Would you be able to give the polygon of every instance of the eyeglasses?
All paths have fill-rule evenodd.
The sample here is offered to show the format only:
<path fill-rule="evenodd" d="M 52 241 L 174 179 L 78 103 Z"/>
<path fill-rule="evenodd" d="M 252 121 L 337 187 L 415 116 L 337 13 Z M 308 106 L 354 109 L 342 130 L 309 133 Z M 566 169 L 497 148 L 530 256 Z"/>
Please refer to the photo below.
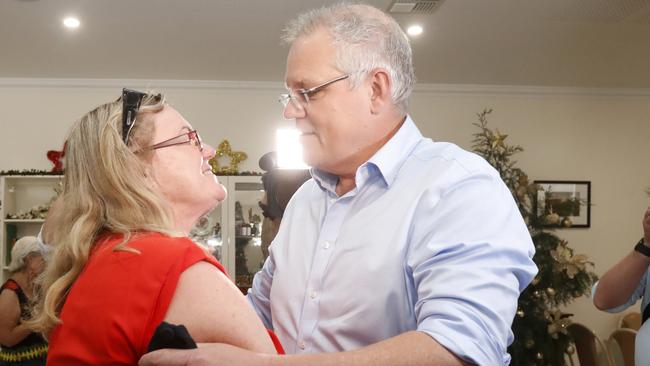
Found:
<path fill-rule="evenodd" d="M 123 88 L 121 99 L 122 99 L 122 107 L 123 111 L 122 122 L 122 135 L 124 143 L 128 145 L 129 136 L 134 124 L 143 98 L 149 94 L 125 88 Z M 162 95 L 158 94 L 153 97 L 159 99 L 160 99 Z"/>
<path fill-rule="evenodd" d="M 137 153 L 164 148 L 167 147 L 185 144 L 190 144 L 199 148 L 200 151 L 203 151 L 203 147 L 202 142 L 198 133 L 196 130 L 192 130 L 182 134 L 163 141 L 150 146 L 139 149 L 134 153 Z"/>
<path fill-rule="evenodd" d="M 290 101 L 292 102 L 292 105 L 302 112 L 309 103 L 310 97 L 316 93 L 320 91 L 331 84 L 349 78 L 351 74 L 346 74 L 333 79 L 321 84 L 308 89 L 299 89 L 295 91 L 289 90 L 289 92 L 281 94 L 279 98 L 279 102 L 286 108 Z"/>

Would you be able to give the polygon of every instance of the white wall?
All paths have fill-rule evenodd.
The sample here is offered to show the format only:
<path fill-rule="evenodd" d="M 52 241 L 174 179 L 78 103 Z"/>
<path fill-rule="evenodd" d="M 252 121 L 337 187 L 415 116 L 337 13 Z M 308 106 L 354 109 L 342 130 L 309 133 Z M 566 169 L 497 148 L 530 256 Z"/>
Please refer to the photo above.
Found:
<path fill-rule="evenodd" d="M 487 107 L 495 110 L 489 117 L 490 125 L 509 135 L 507 142 L 522 145 L 525 150 L 519 157 L 520 165 L 534 180 L 588 180 L 592 182 L 592 220 L 590 229 L 571 229 L 558 231 L 558 235 L 568 240 L 577 253 L 585 253 L 596 265 L 595 271 L 600 275 L 628 252 L 641 235 L 641 217 L 650 200 L 643 191 L 650 183 L 650 92 L 623 90 L 575 90 L 563 88 L 533 88 L 424 85 L 412 96 L 411 113 L 425 136 L 438 140 L 451 141 L 469 149 L 477 113 Z M 134 87 L 151 86 L 160 88 L 209 143 L 215 145 L 223 139 L 228 139 L 235 150 L 244 150 L 250 158 L 241 165 L 241 170 L 258 170 L 257 161 L 262 154 L 274 149 L 275 129 L 292 125 L 282 119 L 277 95 L 282 89 L 281 83 L 150 82 L 128 81 L 20 80 L 0 79 L 0 170 L 15 169 L 50 169 L 50 163 L 45 157 L 46 150 L 61 148 L 68 126 L 78 117 L 100 103 L 117 98 L 123 85 Z M 575 314 L 575 320 L 589 325 L 602 337 L 607 337 L 619 317 L 597 311 L 587 299 L 580 299 L 567 310 Z"/>

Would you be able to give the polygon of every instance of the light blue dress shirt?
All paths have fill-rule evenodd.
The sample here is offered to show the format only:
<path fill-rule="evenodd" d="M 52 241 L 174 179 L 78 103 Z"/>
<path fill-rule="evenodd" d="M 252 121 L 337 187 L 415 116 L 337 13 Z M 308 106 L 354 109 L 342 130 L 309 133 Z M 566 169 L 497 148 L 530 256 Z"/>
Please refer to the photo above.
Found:
<path fill-rule="evenodd" d="M 280 229 L 270 248 L 270 254 L 261 271 L 256 274 L 248 298 L 267 327 L 274 330 L 288 353 L 334 352 L 357 349 L 414 330 L 422 331 L 463 359 L 482 365 L 506 365 L 511 361 L 506 349 L 513 339 L 511 325 L 517 306 L 518 296 L 536 274 L 537 268 L 532 259 L 535 251 L 530 236 L 510 192 L 497 173 L 485 160 L 452 144 L 435 142 L 423 137 L 411 119 L 407 117 L 400 129 L 372 158 L 358 168 L 356 175 L 356 188 L 340 197 L 335 192 L 337 177 L 312 169 L 312 177 L 294 195 L 285 212 Z"/>

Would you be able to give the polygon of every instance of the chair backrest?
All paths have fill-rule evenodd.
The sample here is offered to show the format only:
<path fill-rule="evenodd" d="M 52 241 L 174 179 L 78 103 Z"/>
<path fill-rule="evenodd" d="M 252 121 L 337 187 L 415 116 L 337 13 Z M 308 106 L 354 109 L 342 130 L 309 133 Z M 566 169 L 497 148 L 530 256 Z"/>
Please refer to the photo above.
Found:
<path fill-rule="evenodd" d="M 609 353 L 603 342 L 598 338 L 594 332 L 582 324 L 576 323 L 572 323 L 566 328 L 573 339 L 578 357 L 581 366 L 614 366 L 613 362 Z"/>
<path fill-rule="evenodd" d="M 619 328 L 627 328 L 632 329 L 637 331 L 640 329 L 642 322 L 642 318 L 640 312 L 631 312 L 622 316 L 619 321 Z"/>
<path fill-rule="evenodd" d="M 637 331 L 630 329 L 623 328 L 614 330 L 610 336 L 610 340 L 613 340 L 617 342 L 622 354 L 625 366 L 634 366 L 635 352 L 635 342 Z"/>
<path fill-rule="evenodd" d="M 623 353 L 617 341 L 611 338 L 610 338 L 603 341 L 607 348 L 614 366 L 625 366 L 625 362 L 624 358 Z"/>

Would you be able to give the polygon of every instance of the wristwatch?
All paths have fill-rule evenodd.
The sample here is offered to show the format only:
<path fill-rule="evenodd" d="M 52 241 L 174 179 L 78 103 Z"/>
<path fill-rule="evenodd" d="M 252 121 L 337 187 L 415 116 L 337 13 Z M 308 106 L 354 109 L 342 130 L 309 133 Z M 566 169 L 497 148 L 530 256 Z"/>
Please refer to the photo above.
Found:
<path fill-rule="evenodd" d="M 634 250 L 648 257 L 650 257 L 650 247 L 644 244 L 644 238 L 641 238 L 637 244 L 635 245 Z"/>

